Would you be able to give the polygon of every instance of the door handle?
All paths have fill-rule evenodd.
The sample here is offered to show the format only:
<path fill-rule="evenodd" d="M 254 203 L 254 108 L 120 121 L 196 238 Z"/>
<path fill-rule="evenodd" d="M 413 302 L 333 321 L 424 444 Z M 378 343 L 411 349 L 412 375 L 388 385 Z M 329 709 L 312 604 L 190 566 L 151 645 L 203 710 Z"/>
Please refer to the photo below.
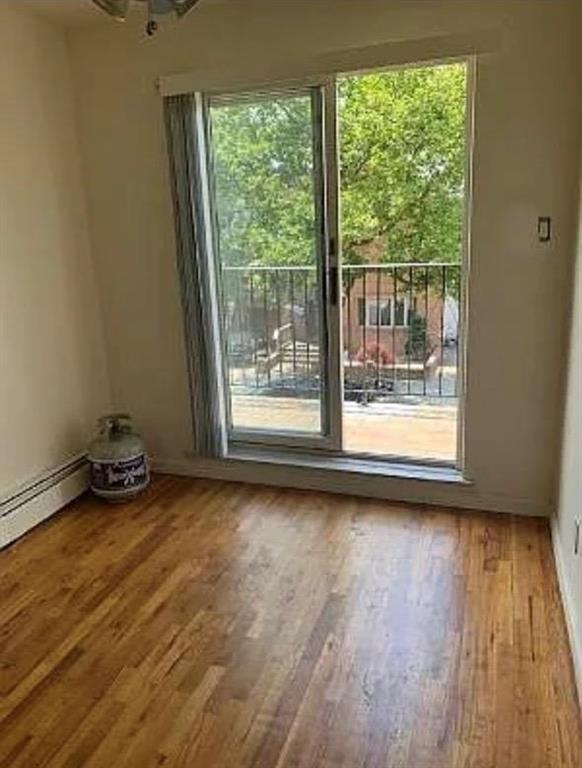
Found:
<path fill-rule="evenodd" d="M 337 306 L 338 302 L 339 292 L 339 271 L 337 266 L 333 265 L 329 269 L 329 284 L 330 282 L 329 290 L 330 302 L 332 306 Z"/>
<path fill-rule="evenodd" d="M 333 306 L 337 306 L 339 297 L 339 270 L 337 264 L 337 246 L 335 238 L 331 237 L 329 241 L 328 258 L 329 262 L 328 275 L 330 304 Z"/>

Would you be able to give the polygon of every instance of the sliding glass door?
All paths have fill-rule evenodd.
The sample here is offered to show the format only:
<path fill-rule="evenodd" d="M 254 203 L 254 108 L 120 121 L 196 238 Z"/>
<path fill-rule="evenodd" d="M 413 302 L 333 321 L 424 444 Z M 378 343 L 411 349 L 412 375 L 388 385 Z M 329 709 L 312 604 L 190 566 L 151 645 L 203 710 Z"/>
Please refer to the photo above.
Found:
<path fill-rule="evenodd" d="M 231 442 L 307 447 L 359 455 L 459 465 L 462 425 L 466 259 L 470 98 L 467 61 L 326 78 L 318 85 L 225 96 L 200 96 L 199 137 L 208 171 L 207 219 L 210 223 L 221 346 L 228 437 Z"/>
<path fill-rule="evenodd" d="M 324 102 L 322 88 L 312 87 L 306 89 L 210 98 L 206 100 L 207 145 L 220 323 L 222 332 L 228 431 L 231 440 L 338 447 L 331 411 L 330 380 L 330 325 L 329 300 L 330 280 L 338 277 L 329 252 L 329 212 L 324 145 Z"/>

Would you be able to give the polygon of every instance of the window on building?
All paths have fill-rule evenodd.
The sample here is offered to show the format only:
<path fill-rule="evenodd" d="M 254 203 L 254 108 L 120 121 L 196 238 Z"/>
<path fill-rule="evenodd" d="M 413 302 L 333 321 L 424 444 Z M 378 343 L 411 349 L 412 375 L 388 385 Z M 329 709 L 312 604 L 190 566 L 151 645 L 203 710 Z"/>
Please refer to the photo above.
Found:
<path fill-rule="evenodd" d="M 395 302 L 392 298 L 387 298 L 367 300 L 363 298 L 358 298 L 358 318 L 359 326 L 375 327 L 407 327 L 410 322 L 410 311 L 408 298 L 397 299 Z"/>

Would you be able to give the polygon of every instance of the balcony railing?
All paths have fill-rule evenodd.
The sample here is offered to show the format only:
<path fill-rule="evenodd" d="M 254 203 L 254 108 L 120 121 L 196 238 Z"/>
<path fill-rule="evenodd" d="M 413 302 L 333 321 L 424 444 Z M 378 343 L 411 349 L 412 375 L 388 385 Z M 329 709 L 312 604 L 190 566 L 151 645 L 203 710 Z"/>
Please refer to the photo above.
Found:
<path fill-rule="evenodd" d="M 401 396 L 421 396 L 427 398 L 455 398 L 458 392 L 461 268 L 459 264 L 439 263 L 402 263 L 395 264 L 344 266 L 342 272 L 342 326 L 345 399 L 366 402 Z M 233 391 L 310 398 L 319 394 L 322 374 L 320 352 L 322 341 L 316 267 L 222 267 L 223 309 L 230 385 Z"/>

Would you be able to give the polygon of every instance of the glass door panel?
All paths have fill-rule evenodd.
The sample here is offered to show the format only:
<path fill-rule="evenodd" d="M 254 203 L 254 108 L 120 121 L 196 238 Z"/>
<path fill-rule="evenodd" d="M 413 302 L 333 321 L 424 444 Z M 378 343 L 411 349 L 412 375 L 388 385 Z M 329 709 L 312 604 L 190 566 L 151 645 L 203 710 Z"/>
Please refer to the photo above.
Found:
<path fill-rule="evenodd" d="M 328 341 L 325 301 L 327 277 L 326 258 L 322 101 L 319 87 L 304 90 L 209 98 L 207 108 L 209 158 L 218 286 L 229 428 L 232 438 L 268 442 L 324 442 L 330 432 L 327 353 Z"/>
<path fill-rule="evenodd" d="M 462 387 L 462 369 L 464 253 L 466 249 L 468 141 L 468 70 L 466 62 L 414 66 L 338 77 L 338 102 L 342 251 L 343 411 L 343 451 L 422 462 L 459 463 L 458 441 Z"/>

